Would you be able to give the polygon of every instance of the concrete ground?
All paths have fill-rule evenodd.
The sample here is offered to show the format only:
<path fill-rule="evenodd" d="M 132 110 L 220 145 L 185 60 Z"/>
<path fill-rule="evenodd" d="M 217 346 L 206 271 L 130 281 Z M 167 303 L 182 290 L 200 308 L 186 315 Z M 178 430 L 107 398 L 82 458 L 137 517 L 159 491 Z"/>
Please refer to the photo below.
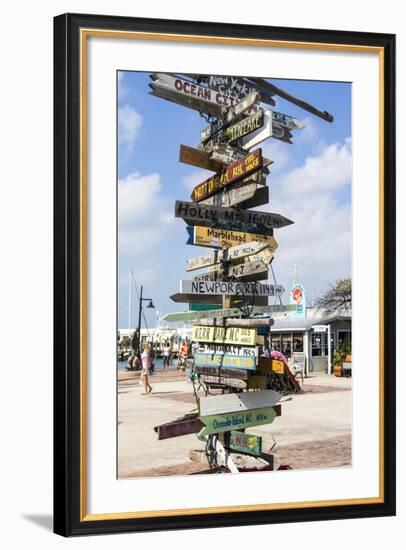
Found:
<path fill-rule="evenodd" d="M 138 375 L 133 373 L 120 373 L 118 392 L 118 472 L 120 478 L 135 477 L 142 475 L 165 475 L 186 473 L 205 468 L 208 464 L 194 465 L 189 461 L 189 452 L 194 449 L 203 449 L 204 444 L 198 441 L 195 434 L 159 441 L 153 427 L 184 415 L 196 407 L 191 383 L 187 381 L 185 373 L 171 371 L 161 372 L 149 377 L 153 390 L 151 395 L 142 395 L 144 388 L 138 384 Z M 261 435 L 263 439 L 263 450 L 267 451 L 276 442 L 273 452 L 279 461 L 297 468 L 349 465 L 351 461 L 351 433 L 352 401 L 351 378 L 339 378 L 323 374 L 313 374 L 304 380 L 304 393 L 288 395 L 282 398 L 282 416 L 276 418 L 273 424 L 250 428 L 249 433 Z"/>

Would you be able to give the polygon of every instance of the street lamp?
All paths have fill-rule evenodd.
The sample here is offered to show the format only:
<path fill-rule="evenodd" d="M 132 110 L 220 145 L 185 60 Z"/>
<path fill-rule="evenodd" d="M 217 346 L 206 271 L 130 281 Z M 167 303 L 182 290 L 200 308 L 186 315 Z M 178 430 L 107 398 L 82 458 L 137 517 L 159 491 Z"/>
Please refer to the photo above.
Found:
<path fill-rule="evenodd" d="M 143 286 L 141 286 L 140 288 L 139 305 L 138 320 L 137 341 L 137 346 L 135 350 L 135 351 L 140 353 L 141 333 L 141 321 L 142 307 L 142 303 L 143 301 L 147 301 L 150 303 L 145 307 L 150 308 L 155 308 L 152 299 L 148 298 L 145 298 L 142 296 L 143 292 Z"/>

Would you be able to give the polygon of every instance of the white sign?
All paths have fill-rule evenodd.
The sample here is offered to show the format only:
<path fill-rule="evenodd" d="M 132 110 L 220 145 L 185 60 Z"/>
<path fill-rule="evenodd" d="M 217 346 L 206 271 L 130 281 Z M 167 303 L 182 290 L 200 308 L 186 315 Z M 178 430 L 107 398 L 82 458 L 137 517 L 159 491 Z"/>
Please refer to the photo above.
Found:
<path fill-rule="evenodd" d="M 186 294 L 219 295 L 233 295 L 277 296 L 281 296 L 285 290 L 283 286 L 264 283 L 248 282 L 241 282 L 203 281 L 181 280 L 180 283 L 180 292 Z"/>
<path fill-rule="evenodd" d="M 328 327 L 327 325 L 316 325 L 312 326 L 312 328 L 314 331 L 315 332 L 326 332 Z"/>

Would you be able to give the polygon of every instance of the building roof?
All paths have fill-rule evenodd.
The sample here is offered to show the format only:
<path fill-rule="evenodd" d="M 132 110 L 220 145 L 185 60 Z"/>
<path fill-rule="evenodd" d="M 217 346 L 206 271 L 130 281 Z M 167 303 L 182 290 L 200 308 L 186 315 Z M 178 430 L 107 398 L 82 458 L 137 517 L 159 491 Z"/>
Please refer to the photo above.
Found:
<path fill-rule="evenodd" d="M 274 318 L 274 324 L 271 328 L 271 331 L 296 330 L 298 331 L 303 330 L 310 330 L 313 325 L 320 324 L 320 318 Z"/>

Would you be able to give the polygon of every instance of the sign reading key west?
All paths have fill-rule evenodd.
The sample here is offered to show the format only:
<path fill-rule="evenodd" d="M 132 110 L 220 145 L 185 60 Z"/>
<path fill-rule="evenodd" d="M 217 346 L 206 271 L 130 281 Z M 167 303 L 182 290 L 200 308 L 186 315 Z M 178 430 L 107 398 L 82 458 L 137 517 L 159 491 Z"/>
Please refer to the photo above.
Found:
<path fill-rule="evenodd" d="M 226 168 L 223 172 L 215 175 L 196 186 L 193 190 L 191 196 L 194 203 L 207 198 L 219 191 L 221 189 L 261 168 L 263 162 L 261 149 L 257 149 L 245 157 L 237 160 L 228 166 Z"/>
<path fill-rule="evenodd" d="M 196 342 L 208 342 L 222 344 L 235 344 L 239 345 L 252 346 L 256 344 L 257 336 L 256 328 L 234 327 L 204 326 L 194 325 L 192 333 L 192 340 Z"/>

